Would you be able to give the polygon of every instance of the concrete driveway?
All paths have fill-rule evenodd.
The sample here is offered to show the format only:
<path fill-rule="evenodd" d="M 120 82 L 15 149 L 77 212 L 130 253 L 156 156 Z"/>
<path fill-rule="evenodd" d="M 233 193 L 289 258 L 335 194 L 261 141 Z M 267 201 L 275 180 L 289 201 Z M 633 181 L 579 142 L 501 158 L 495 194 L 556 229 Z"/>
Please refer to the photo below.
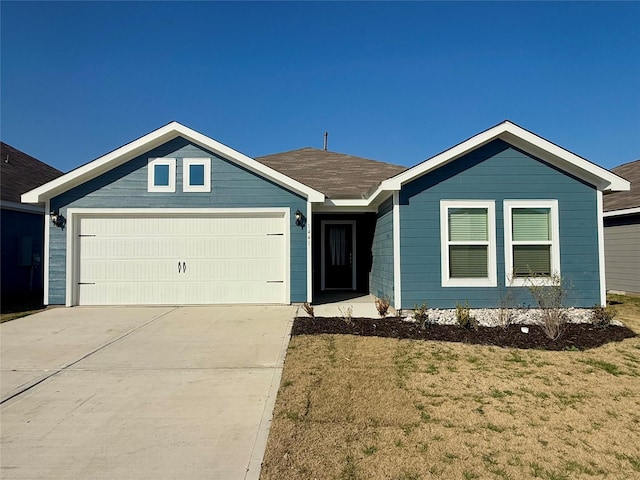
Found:
<path fill-rule="evenodd" d="M 0 477 L 4 479 L 49 478 L 64 479 L 178 478 L 183 479 L 258 479 L 295 306 L 207 306 L 203 307 L 94 308 L 82 307 L 53 309 L 0 325 L 1 448 Z"/>

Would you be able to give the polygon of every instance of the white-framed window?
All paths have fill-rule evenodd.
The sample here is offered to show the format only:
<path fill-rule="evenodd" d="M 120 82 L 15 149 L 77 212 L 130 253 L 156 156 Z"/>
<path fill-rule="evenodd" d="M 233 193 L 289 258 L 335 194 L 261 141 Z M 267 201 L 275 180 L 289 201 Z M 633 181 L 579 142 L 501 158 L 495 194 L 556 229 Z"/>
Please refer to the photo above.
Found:
<path fill-rule="evenodd" d="M 496 249 L 495 216 L 495 202 L 480 200 L 442 200 L 440 204 L 441 258 L 442 287 L 480 287 L 497 285 Z"/>
<path fill-rule="evenodd" d="M 560 275 L 560 255 L 558 205 L 557 200 L 504 200 L 505 263 L 505 286 L 521 286 L 531 282 L 538 284 L 545 284 L 555 275 Z"/>
<path fill-rule="evenodd" d="M 211 192 L 211 158 L 183 158 L 183 192 Z"/>
<path fill-rule="evenodd" d="M 148 192 L 175 192 L 176 174 L 176 158 L 148 158 Z"/>

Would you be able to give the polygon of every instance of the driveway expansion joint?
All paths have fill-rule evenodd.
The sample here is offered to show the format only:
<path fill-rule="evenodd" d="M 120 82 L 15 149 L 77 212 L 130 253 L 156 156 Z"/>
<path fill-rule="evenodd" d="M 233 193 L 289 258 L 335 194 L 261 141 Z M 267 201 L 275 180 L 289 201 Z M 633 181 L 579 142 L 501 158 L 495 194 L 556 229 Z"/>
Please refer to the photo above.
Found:
<path fill-rule="evenodd" d="M 49 369 L 50 373 L 39 378 L 34 381 L 29 382 L 22 385 L 15 391 L 4 398 L 0 399 L 0 406 L 30 390 L 49 379 L 68 369 L 72 366 L 113 344 L 127 337 L 150 324 L 177 310 L 180 307 L 175 307 L 170 310 L 163 313 L 152 318 L 146 322 L 106 342 L 77 359 L 76 360 L 56 369 Z"/>

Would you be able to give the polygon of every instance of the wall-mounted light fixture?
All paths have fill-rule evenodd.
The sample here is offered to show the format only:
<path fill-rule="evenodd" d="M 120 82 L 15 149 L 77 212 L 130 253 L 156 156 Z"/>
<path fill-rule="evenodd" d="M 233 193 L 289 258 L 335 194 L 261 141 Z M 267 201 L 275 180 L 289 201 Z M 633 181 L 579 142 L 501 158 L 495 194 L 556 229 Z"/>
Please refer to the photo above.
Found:
<path fill-rule="evenodd" d="M 54 226 L 61 228 L 63 229 L 66 224 L 66 218 L 62 215 L 53 211 L 50 212 L 50 217 L 52 222 Z"/>
<path fill-rule="evenodd" d="M 295 222 L 296 226 L 300 227 L 304 227 L 306 224 L 306 219 L 302 212 L 298 209 L 295 213 Z"/>

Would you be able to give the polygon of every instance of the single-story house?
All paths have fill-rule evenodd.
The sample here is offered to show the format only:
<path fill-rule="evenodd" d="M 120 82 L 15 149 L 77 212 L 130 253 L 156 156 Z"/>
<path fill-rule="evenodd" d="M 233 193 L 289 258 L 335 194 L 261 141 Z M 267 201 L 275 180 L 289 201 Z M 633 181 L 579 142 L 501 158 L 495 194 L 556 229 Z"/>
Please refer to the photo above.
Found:
<path fill-rule="evenodd" d="M 45 211 L 43 205 L 32 205 L 21 203 L 21 194 L 60 176 L 62 172 L 3 142 L 0 142 L 0 176 L 1 260 L 1 293 L 3 309 L 19 303 L 42 300 L 43 289 L 44 219 Z"/>
<path fill-rule="evenodd" d="M 467 299 L 472 308 L 495 307 L 501 292 L 524 284 L 532 272 L 537 277 L 560 275 L 573 281 L 571 303 L 585 308 L 605 301 L 604 252 L 602 212 L 603 192 L 629 190 L 629 183 L 616 175 L 506 120 L 409 169 L 324 150 L 304 149 L 253 159 L 175 121 L 23 195 L 23 202 L 42 205 L 54 214 L 57 225 L 47 221 L 45 263 L 45 303 L 67 305 L 269 303 L 313 302 L 314 296 L 328 290 L 347 289 L 389 298 L 396 309 L 410 309 L 426 301 L 431 307 L 450 308 Z"/>
<path fill-rule="evenodd" d="M 614 192 L 604 196 L 604 227 L 606 278 L 606 287 L 609 292 L 640 294 L 640 159 L 613 168 L 612 172 L 630 181 L 631 187 L 630 191 Z"/>

